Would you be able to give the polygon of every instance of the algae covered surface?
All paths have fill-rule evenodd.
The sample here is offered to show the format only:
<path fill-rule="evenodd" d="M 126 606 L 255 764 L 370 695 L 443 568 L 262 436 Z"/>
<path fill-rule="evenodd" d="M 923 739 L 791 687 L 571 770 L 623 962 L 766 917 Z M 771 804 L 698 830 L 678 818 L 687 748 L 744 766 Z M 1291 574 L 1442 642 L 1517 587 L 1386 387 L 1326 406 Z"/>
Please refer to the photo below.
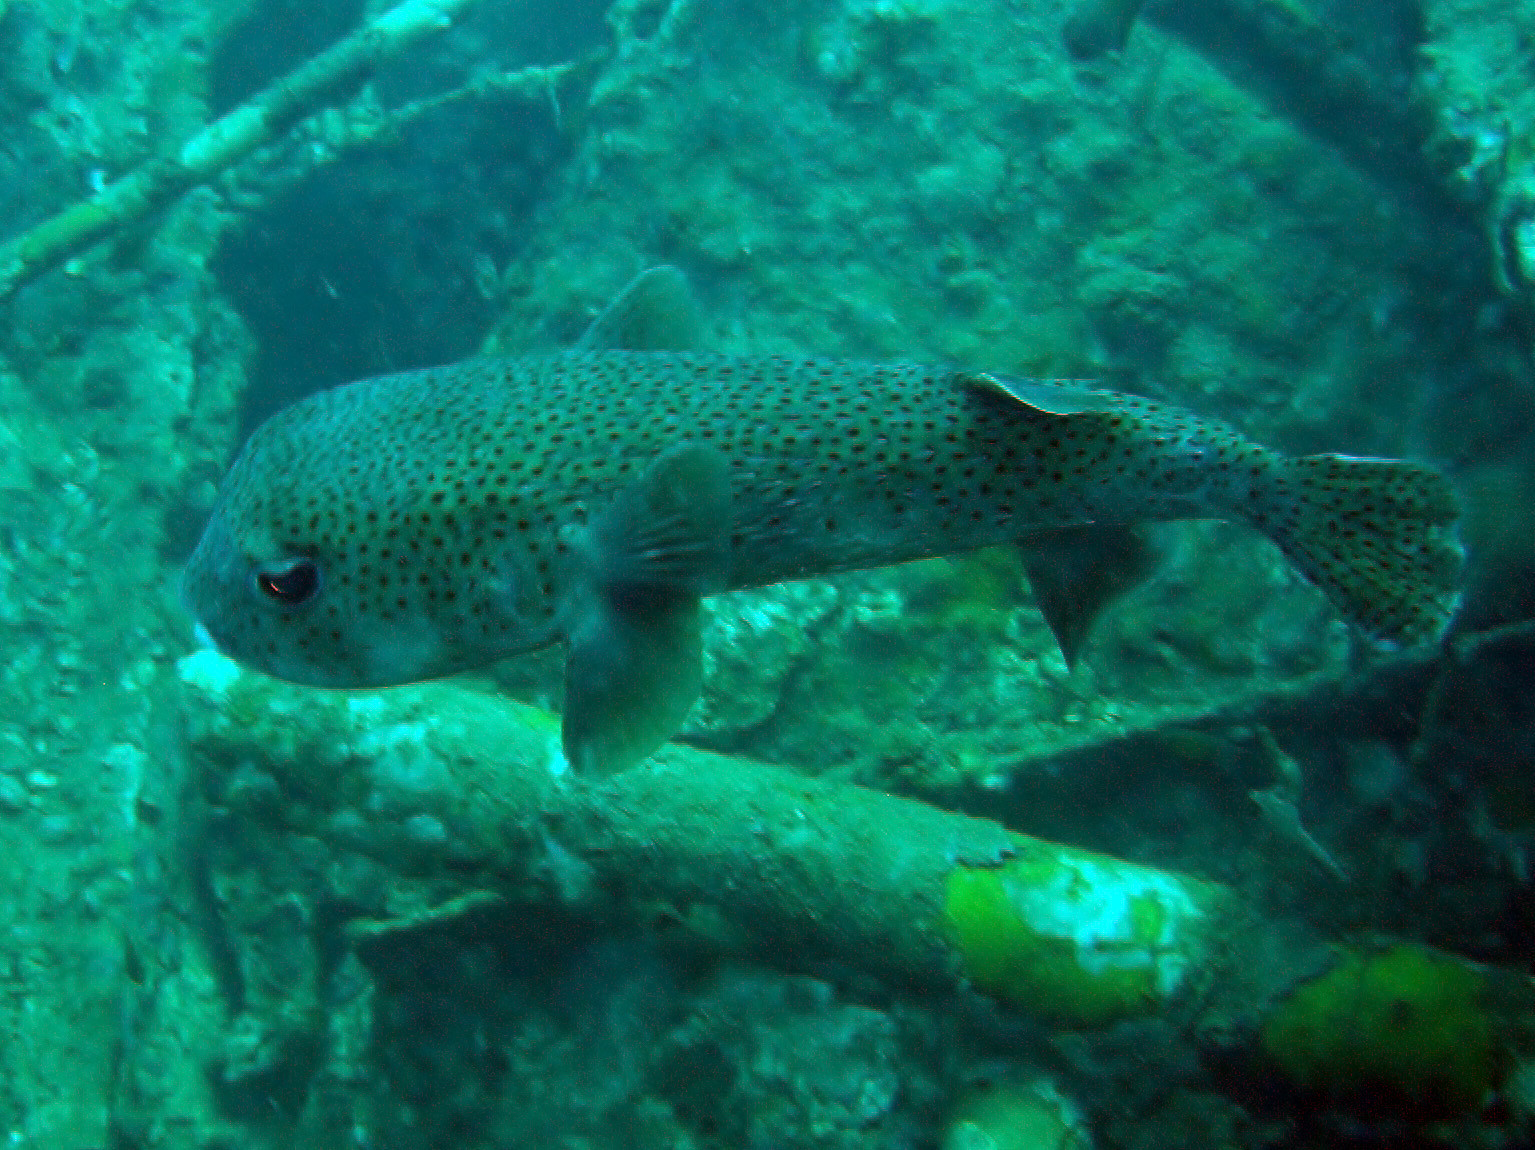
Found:
<path fill-rule="evenodd" d="M 458 3 L 439 23 L 430 4 L 11 0 L 0 5 L 0 245 L 29 254 L 214 125 L 305 92 L 254 148 L 140 214 L 106 215 L 106 241 L 0 280 L 0 899 L 0 1136 L 19 1147 L 578 1147 L 1287 1146 L 1528 1144 L 1535 1119 L 1535 1015 L 1529 1006 L 1535 794 L 1532 292 L 1530 18 L 1519 6 L 1466 0 L 1206 0 L 1139 6 L 1014 0 L 644 0 Z M 1008 376 L 1080 379 L 1189 408 L 1281 450 L 1411 458 L 1441 468 L 1456 486 L 1468 559 L 1460 617 L 1444 647 L 1383 652 L 1360 640 L 1256 532 L 1214 520 L 1157 525 L 1150 574 L 1108 606 L 1068 665 L 1010 547 L 713 597 L 705 601 L 702 694 L 673 746 L 626 781 L 573 778 L 558 754 L 561 654 L 550 650 L 428 687 L 337 693 L 279 686 L 206 650 L 175 590 L 228 463 L 259 421 L 302 396 L 352 379 L 467 358 L 568 348 L 638 272 L 676 266 L 697 302 L 700 350 L 907 360 Z M 342 84 L 282 82 L 342 40 L 376 53 Z M 1352 100 L 1390 109 L 1371 144 L 1318 122 Z M 1120 49 L 1088 51 L 1065 30 L 1098 19 L 1129 30 Z M 1268 35 L 1207 37 L 1209 22 Z"/>

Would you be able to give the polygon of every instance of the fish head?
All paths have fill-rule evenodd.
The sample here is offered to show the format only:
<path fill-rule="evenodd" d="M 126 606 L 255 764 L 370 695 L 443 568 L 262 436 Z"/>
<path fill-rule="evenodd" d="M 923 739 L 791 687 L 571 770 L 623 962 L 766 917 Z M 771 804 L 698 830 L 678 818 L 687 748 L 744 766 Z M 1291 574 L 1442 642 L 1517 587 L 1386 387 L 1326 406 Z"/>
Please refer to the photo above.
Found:
<path fill-rule="evenodd" d="M 249 667 L 297 684 L 336 688 L 389 686 L 447 675 L 548 641 L 548 613 L 526 602 L 536 583 L 516 560 L 517 552 L 473 520 L 473 511 L 445 494 L 431 443 L 408 439 L 390 423 L 368 418 L 367 410 L 344 411 L 344 398 L 321 395 L 276 415 L 254 433 L 228 474 L 182 580 L 182 600 L 221 652 Z"/>
<path fill-rule="evenodd" d="M 182 578 L 182 599 L 219 650 L 242 664 L 290 682 L 321 687 L 381 686 L 430 677 L 440 658 L 441 641 L 419 617 L 394 621 L 366 608 L 359 597 L 348 592 L 358 564 L 356 535 L 344 542 L 322 524 L 311 530 L 306 519 L 288 514 L 286 509 L 306 506 L 304 490 L 259 451 L 247 451 L 232 470 Z"/>
<path fill-rule="evenodd" d="M 404 669 L 411 661 L 397 643 L 395 657 L 387 657 L 388 646 L 375 628 L 362 626 L 344 597 L 336 595 L 336 570 L 346 562 L 329 549 L 279 538 L 239 515 L 240 507 L 221 504 L 213 513 L 182 578 L 182 600 L 219 651 L 249 667 L 290 682 L 323 687 L 377 686 L 416 678 Z"/>

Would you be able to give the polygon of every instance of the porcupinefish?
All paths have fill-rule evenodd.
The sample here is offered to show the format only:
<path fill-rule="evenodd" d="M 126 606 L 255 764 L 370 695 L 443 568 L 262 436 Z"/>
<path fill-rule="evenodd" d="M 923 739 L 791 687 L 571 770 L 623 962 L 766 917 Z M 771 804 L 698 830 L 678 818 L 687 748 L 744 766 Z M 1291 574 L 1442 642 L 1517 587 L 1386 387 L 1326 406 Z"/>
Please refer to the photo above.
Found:
<path fill-rule="evenodd" d="M 700 598 L 709 594 L 1023 541 L 1025 549 L 1078 533 L 1119 539 L 1128 524 L 1191 517 L 1239 519 L 1266 534 L 1360 631 L 1390 644 L 1432 641 L 1444 633 L 1458 600 L 1457 503 L 1440 473 L 1411 462 L 1330 454 L 1288 457 L 1249 441 L 1227 426 L 1142 398 L 1088 387 L 937 367 L 780 356 L 637 350 L 623 318 L 651 288 L 640 281 L 573 351 L 479 360 L 363 380 L 308 397 L 259 426 L 233 464 L 183 579 L 184 599 L 216 644 L 235 660 L 294 683 L 336 688 L 385 686 L 439 677 L 559 642 L 567 646 L 562 744 L 575 769 L 615 771 L 645 758 L 679 728 L 701 688 Z"/>

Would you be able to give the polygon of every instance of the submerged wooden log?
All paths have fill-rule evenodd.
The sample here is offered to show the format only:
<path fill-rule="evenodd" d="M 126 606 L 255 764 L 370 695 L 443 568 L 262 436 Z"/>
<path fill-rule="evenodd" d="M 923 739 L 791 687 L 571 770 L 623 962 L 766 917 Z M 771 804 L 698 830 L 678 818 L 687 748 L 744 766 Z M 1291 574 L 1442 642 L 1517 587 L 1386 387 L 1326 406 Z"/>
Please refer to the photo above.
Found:
<path fill-rule="evenodd" d="M 363 83 L 379 63 L 429 35 L 445 30 L 478 0 L 405 0 L 288 74 L 208 126 L 169 155 L 155 156 L 91 196 L 0 245 L 0 298 L 6 297 L 26 282 L 111 235 L 169 205 L 189 189 L 213 179 L 233 163 L 280 136 L 294 124 L 347 95 Z"/>
<path fill-rule="evenodd" d="M 450 892 L 444 916 L 496 899 L 559 906 L 576 914 L 660 922 L 704 945 L 743 951 L 790 969 L 833 959 L 901 983 L 947 992 L 979 991 L 1002 1005 L 1071 1029 L 1157 1014 L 1174 1017 L 1199 1052 L 1272 1073 L 1332 1101 L 1431 1117 L 1472 1112 L 1516 1073 L 1528 1073 L 1535 995 L 1527 979 L 1403 941 L 1330 946 L 1304 927 L 1267 920 L 1222 885 L 1008 832 L 997 824 L 872 791 L 673 745 L 642 767 L 603 780 L 576 779 L 566 772 L 553 717 L 448 682 L 374 693 L 320 692 L 284 686 L 204 651 L 182 662 L 192 747 L 208 800 L 232 815 L 368 856 Z M 390 922 L 371 921 L 350 929 L 358 944 L 391 933 Z"/>

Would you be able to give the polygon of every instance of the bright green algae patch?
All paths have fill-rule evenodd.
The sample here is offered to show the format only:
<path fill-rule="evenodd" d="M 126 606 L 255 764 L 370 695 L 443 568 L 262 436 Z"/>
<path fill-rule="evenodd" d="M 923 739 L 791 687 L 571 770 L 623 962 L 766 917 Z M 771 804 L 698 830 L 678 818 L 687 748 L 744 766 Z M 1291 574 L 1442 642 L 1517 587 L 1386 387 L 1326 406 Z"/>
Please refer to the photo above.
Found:
<path fill-rule="evenodd" d="M 1295 1083 L 1357 1105 L 1406 1106 L 1427 1116 L 1463 1113 L 1480 1106 L 1499 1078 L 1501 1052 L 1493 1015 L 1485 1001 L 1486 980 L 1473 964 L 1405 943 L 1376 953 L 1343 952 L 1337 964 L 1325 974 L 1300 986 L 1271 1016 L 1261 1034 L 1263 1049 Z"/>
<path fill-rule="evenodd" d="M 1179 987 L 1188 968 L 1199 958 L 1212 888 L 1195 880 L 1048 843 L 1017 838 L 1017 857 L 998 867 L 955 867 L 947 882 L 946 910 L 968 980 L 977 988 L 1009 1004 L 1065 1025 L 1092 1026 L 1158 1010 Z"/>

